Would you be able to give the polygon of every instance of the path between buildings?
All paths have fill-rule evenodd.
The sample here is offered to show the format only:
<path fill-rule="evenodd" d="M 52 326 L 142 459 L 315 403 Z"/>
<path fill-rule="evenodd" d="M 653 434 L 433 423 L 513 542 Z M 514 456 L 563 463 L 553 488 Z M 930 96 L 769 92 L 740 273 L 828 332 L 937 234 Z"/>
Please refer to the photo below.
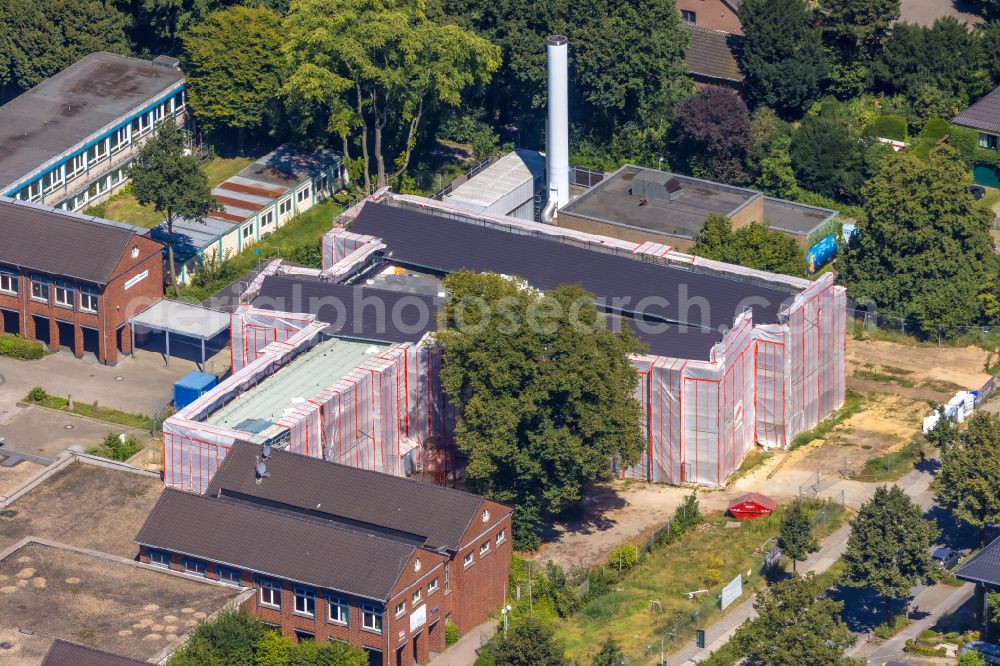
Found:
<path fill-rule="evenodd" d="M 491 639 L 496 630 L 497 623 L 493 620 L 489 620 L 470 631 L 457 642 L 443 653 L 428 662 L 433 666 L 471 666 L 477 660 L 479 647 Z"/>
<path fill-rule="evenodd" d="M 709 626 L 705 627 L 706 637 L 706 648 L 700 649 L 691 641 L 684 648 L 667 657 L 667 663 L 671 666 L 696 663 L 708 657 L 713 651 L 717 651 L 728 641 L 743 622 L 756 616 L 753 606 L 754 597 L 750 596 Z M 845 524 L 829 536 L 818 551 L 812 554 L 797 568 L 801 571 L 811 571 L 819 574 L 830 568 L 841 556 L 846 549 L 850 526 Z M 913 470 L 895 483 L 906 492 L 922 509 L 927 510 L 933 503 L 933 496 L 929 488 L 932 478 L 931 474 L 925 471 Z M 826 490 L 821 496 L 839 496 L 839 491 L 835 486 Z M 873 494 L 877 484 L 871 484 L 868 495 Z"/>

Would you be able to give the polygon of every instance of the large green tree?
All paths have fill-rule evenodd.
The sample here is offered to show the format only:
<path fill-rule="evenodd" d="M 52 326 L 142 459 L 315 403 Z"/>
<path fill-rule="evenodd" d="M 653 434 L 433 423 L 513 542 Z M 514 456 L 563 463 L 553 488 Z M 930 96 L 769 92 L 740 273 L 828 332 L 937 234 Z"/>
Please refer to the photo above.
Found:
<path fill-rule="evenodd" d="M 203 129 L 209 132 L 236 130 L 238 147 L 242 151 L 245 132 L 262 130 L 274 114 L 282 79 L 284 61 L 278 48 L 283 38 L 280 17 L 266 7 L 235 6 L 211 13 L 183 36 L 183 57 L 191 107 Z"/>
<path fill-rule="evenodd" d="M 747 666 L 853 666 L 856 662 L 844 656 L 844 651 L 855 643 L 855 638 L 840 618 L 843 602 L 836 602 L 829 598 L 811 572 L 804 577 L 793 574 L 791 578 L 777 583 L 759 594 L 754 604 L 758 616 L 741 625 L 732 639 L 736 652 Z"/>
<path fill-rule="evenodd" d="M 865 218 L 857 221 L 857 229 L 839 262 L 840 279 L 853 299 L 874 304 L 880 313 L 915 321 L 919 331 L 927 335 L 956 333 L 956 327 L 975 325 L 981 321 L 983 307 L 990 295 L 986 291 L 996 275 L 997 265 L 989 232 L 992 215 L 976 203 L 967 190 L 970 179 L 967 167 L 956 150 L 947 145 L 931 149 L 926 161 L 907 153 L 892 154 L 884 158 L 876 175 L 861 189 Z"/>
<path fill-rule="evenodd" d="M 823 18 L 823 28 L 837 40 L 846 42 L 857 49 L 873 51 L 881 47 L 889 33 L 890 26 L 899 18 L 901 10 L 900 0 L 820 0 L 820 12 Z"/>
<path fill-rule="evenodd" d="M 372 160 L 375 165 L 375 187 L 380 187 L 406 171 L 424 113 L 433 105 L 458 106 L 462 92 L 471 86 L 485 84 L 501 64 L 499 48 L 471 32 L 454 25 L 444 25 L 427 18 L 422 0 L 293 0 L 284 27 L 286 35 L 281 45 L 293 71 L 282 89 L 302 120 L 317 115 L 325 120 L 322 130 L 342 137 L 345 156 L 349 158 L 349 136 L 361 147 L 364 184 L 370 190 Z"/>
<path fill-rule="evenodd" d="M 786 512 L 782 519 L 779 529 L 778 546 L 786 557 L 792 560 L 794 573 L 796 569 L 797 562 L 805 560 L 809 553 L 814 552 L 818 549 L 818 545 L 812 533 L 812 526 L 800 502 L 796 502 Z"/>
<path fill-rule="evenodd" d="M 929 549 L 939 533 L 932 523 L 924 518 L 921 509 L 897 486 L 878 486 L 871 499 L 862 505 L 851 523 L 851 531 L 843 558 L 845 565 L 843 581 L 845 585 L 875 590 L 886 602 L 908 598 L 912 587 L 925 580 L 933 568 Z"/>
<path fill-rule="evenodd" d="M 943 506 L 950 510 L 954 517 L 979 529 L 980 545 L 984 544 L 986 526 L 1000 522 L 1000 417 L 986 412 L 977 412 L 969 422 L 965 430 L 958 433 L 957 440 L 942 448 L 941 455 L 942 467 L 933 484 L 937 500 Z"/>
<path fill-rule="evenodd" d="M 128 20 L 109 0 L 56 0 L 41 2 L 30 0 L 0 0 L 0 83 L 11 84 L 22 90 L 32 87 L 83 57 L 96 51 L 107 51 L 122 54 L 130 53 L 124 31 Z"/>
<path fill-rule="evenodd" d="M 671 146 L 677 156 L 687 163 L 688 171 L 696 176 L 733 184 L 743 184 L 747 178 L 744 166 L 750 137 L 750 117 L 745 103 L 735 92 L 719 87 L 710 87 L 683 100 L 676 107 L 670 129 Z"/>
<path fill-rule="evenodd" d="M 151 206 L 164 217 L 171 287 L 177 289 L 177 281 L 173 242 L 173 224 L 179 218 L 203 221 L 210 211 L 220 208 L 211 193 L 211 188 L 200 157 L 189 152 L 189 133 L 176 127 L 172 122 L 168 121 L 160 124 L 156 134 L 143 145 L 129 169 L 133 193 L 140 204 Z"/>
<path fill-rule="evenodd" d="M 856 202 L 862 185 L 868 174 L 865 145 L 840 116 L 839 104 L 830 101 L 824 103 L 820 112 L 806 117 L 792 136 L 790 147 L 791 164 L 798 182 L 803 188 L 846 202 Z"/>
<path fill-rule="evenodd" d="M 591 666 L 621 666 L 625 663 L 624 654 L 619 644 L 613 637 L 609 636 L 602 645 L 601 650 L 592 658 Z"/>
<path fill-rule="evenodd" d="M 448 360 L 441 373 L 444 390 L 457 410 L 456 445 L 471 456 L 467 470 L 470 487 L 495 499 L 515 505 L 515 537 L 520 548 L 538 547 L 539 518 L 560 513 L 579 500 L 585 483 L 608 478 L 613 457 L 629 463 L 638 460 L 642 445 L 639 404 L 633 398 L 637 380 L 628 355 L 642 348 L 627 328 L 620 335 L 606 329 L 603 316 L 598 312 L 591 296 L 578 286 L 563 286 L 541 294 L 519 280 L 497 275 L 459 272 L 445 278 L 448 297 L 438 334 Z"/>
<path fill-rule="evenodd" d="M 516 622 L 505 632 L 499 632 L 493 641 L 492 649 L 495 666 L 567 666 L 567 661 L 559 641 L 551 624 L 545 624 L 536 618 L 528 617 Z"/>
<path fill-rule="evenodd" d="M 745 37 L 739 60 L 745 73 L 748 92 L 753 99 L 788 115 L 798 115 L 820 96 L 822 84 L 830 69 L 830 60 L 822 42 L 822 34 L 813 24 L 813 18 L 803 0 L 743 0 L 740 6 L 739 15 Z"/>
<path fill-rule="evenodd" d="M 763 224 L 754 222 L 734 230 L 730 219 L 714 213 L 706 219 L 690 252 L 695 255 L 757 269 L 799 276 L 804 275 L 806 267 L 804 253 L 795 240 L 783 233 L 771 230 Z"/>

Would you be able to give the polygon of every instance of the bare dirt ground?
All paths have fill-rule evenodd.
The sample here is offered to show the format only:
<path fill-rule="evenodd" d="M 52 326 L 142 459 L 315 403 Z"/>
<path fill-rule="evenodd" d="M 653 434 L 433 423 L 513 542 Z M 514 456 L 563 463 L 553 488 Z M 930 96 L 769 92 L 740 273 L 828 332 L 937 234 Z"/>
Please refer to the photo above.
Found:
<path fill-rule="evenodd" d="M 919 432 L 922 417 L 929 413 L 928 400 L 941 400 L 953 394 L 952 385 L 971 388 L 981 386 L 988 378 L 984 371 L 987 353 L 975 347 L 960 348 L 915 347 L 880 341 L 852 341 L 848 342 L 848 375 L 856 368 L 874 372 L 876 379 L 863 380 L 866 386 L 862 410 L 841 423 L 826 436 L 791 452 L 775 451 L 764 462 L 722 489 L 698 489 L 698 497 L 703 513 L 723 512 L 734 498 L 749 491 L 761 492 L 779 501 L 791 501 L 802 492 L 812 492 L 819 477 L 819 493 L 855 507 L 867 499 L 876 484 L 850 480 L 846 477 L 859 471 L 870 458 L 900 449 Z M 597 486 L 585 500 L 579 519 L 555 527 L 534 559 L 552 560 L 566 567 L 597 564 L 613 549 L 625 541 L 639 542 L 666 523 L 685 496 L 693 489 L 625 481 Z"/>

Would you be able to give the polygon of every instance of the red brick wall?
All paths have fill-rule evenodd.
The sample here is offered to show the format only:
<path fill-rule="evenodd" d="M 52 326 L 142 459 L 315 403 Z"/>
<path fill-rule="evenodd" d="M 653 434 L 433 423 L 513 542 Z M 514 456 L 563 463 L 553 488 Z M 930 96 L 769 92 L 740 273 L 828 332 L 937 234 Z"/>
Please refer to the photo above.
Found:
<path fill-rule="evenodd" d="M 696 16 L 696 25 L 707 29 L 723 31 L 731 34 L 742 35 L 741 25 L 737 15 L 730 6 L 721 0 L 676 0 L 677 11 L 685 10 L 695 12 Z"/>
<path fill-rule="evenodd" d="M 452 593 L 457 597 L 452 603 L 452 621 L 463 635 L 486 620 L 503 605 L 506 598 L 512 555 L 511 509 L 491 500 L 483 500 L 482 507 L 463 537 L 462 546 L 451 562 L 451 577 Z M 490 546 L 486 555 L 480 555 L 481 545 L 488 542 Z M 485 524 L 481 519 L 483 509 L 488 510 L 490 515 Z M 466 568 L 465 557 L 471 553 L 473 562 Z M 501 530 L 504 534 L 504 540 L 499 546 L 496 541 Z"/>

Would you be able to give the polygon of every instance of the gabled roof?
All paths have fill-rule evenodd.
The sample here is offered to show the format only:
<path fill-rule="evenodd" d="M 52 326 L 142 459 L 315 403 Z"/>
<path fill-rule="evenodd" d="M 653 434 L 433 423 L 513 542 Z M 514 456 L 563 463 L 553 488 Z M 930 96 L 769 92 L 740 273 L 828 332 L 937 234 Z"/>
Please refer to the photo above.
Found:
<path fill-rule="evenodd" d="M 281 451 L 273 451 L 266 463 L 268 477 L 257 484 L 254 471 L 260 447 L 238 441 L 227 454 L 206 491 L 206 495 L 236 498 L 304 512 L 363 529 L 374 528 L 391 538 L 400 538 L 431 549 L 457 550 L 468 527 L 479 514 L 483 500 L 480 496 L 457 490 Z"/>
<path fill-rule="evenodd" d="M 135 540 L 138 544 L 224 564 L 268 576 L 378 600 L 386 600 L 415 550 L 415 545 L 370 534 L 325 520 L 242 502 L 197 495 L 168 488 L 163 493 Z M 253 485 L 254 461 L 248 468 Z"/>
<path fill-rule="evenodd" d="M 747 503 L 753 503 L 772 512 L 778 506 L 776 501 L 762 494 L 754 492 L 750 492 L 734 499 L 730 503 L 729 508 L 737 507 L 742 504 Z"/>
<path fill-rule="evenodd" d="M 77 214 L 58 211 L 0 196 L 0 264 L 100 285 L 107 284 L 119 262 L 137 237 L 130 229 L 115 225 L 101 223 Z"/>
<path fill-rule="evenodd" d="M 90 647 L 62 640 L 56 639 L 43 660 L 40 666 L 148 666 L 149 662 L 142 661 Z"/>
<path fill-rule="evenodd" d="M 1000 537 L 990 543 L 955 572 L 956 579 L 993 586 L 1000 586 Z"/>
<path fill-rule="evenodd" d="M 685 52 L 685 61 L 688 71 L 693 74 L 719 80 L 741 83 L 745 77 L 738 64 L 737 57 L 743 37 L 684 23 L 690 34 L 690 43 Z"/>
<path fill-rule="evenodd" d="M 952 119 L 953 123 L 971 128 L 1000 133 L 1000 86 L 990 92 Z"/>

